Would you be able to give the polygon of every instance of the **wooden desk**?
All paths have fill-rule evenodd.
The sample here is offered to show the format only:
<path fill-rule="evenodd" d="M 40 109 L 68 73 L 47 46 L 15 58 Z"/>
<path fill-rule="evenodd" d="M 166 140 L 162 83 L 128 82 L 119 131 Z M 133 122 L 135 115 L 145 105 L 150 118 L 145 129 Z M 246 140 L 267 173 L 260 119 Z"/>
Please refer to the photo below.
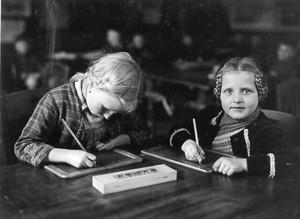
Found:
<path fill-rule="evenodd" d="M 206 90 L 209 88 L 208 83 L 208 73 L 212 70 L 212 66 L 208 66 L 206 65 L 204 66 L 196 69 L 183 71 L 176 70 L 170 67 L 160 67 L 146 70 L 146 79 L 147 79 L 155 83 L 160 82 L 166 82 L 175 84 L 184 85 L 191 88 L 198 88 L 202 90 Z"/>
<path fill-rule="evenodd" d="M 35 168 L 27 164 L 17 164 L 0 168 L 0 218 L 129 218 L 245 218 L 291 218 L 300 217 L 299 208 L 300 195 L 299 184 L 299 172 L 286 177 L 273 179 L 243 175 L 229 177 L 218 174 L 205 175 L 198 172 L 174 165 L 165 163 L 178 171 L 178 181 L 138 189 L 107 195 L 103 195 L 93 188 L 91 176 L 68 180 L 64 180 L 43 169 Z M 145 157 L 145 162 L 118 170 L 153 165 L 162 163 Z"/>

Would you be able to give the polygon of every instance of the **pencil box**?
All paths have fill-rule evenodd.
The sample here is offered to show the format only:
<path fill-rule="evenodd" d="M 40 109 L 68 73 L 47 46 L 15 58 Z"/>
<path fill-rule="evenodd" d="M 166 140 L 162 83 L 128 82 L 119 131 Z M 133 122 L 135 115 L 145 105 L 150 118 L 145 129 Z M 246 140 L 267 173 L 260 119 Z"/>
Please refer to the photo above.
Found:
<path fill-rule="evenodd" d="M 138 188 L 177 180 L 177 171 L 171 168 L 164 164 L 160 164 L 162 165 L 157 165 L 140 168 L 122 171 L 106 174 L 97 175 L 92 177 L 92 186 L 102 193 L 102 194 L 106 194 L 118 192 Z"/>

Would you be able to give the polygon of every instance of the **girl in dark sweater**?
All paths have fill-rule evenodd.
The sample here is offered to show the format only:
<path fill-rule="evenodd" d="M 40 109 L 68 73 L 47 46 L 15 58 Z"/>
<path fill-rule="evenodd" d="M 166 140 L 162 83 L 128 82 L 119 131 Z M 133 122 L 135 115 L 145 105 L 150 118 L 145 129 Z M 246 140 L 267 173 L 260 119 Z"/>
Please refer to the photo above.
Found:
<path fill-rule="evenodd" d="M 187 159 L 190 160 L 200 161 L 205 158 L 205 152 L 201 148 L 206 148 L 236 156 L 236 158 L 222 157 L 213 164 L 214 171 L 227 175 L 232 175 L 233 173 L 246 172 L 251 174 L 262 175 L 273 177 L 288 163 L 288 157 L 289 150 L 284 139 L 284 135 L 283 131 L 277 122 L 266 117 L 260 108 L 266 97 L 267 89 L 263 76 L 253 60 L 249 58 L 233 58 L 228 61 L 217 72 L 215 78 L 215 85 L 214 92 L 221 106 L 209 106 L 198 113 L 195 117 L 198 128 L 199 145 L 194 141 L 195 137 L 192 121 L 187 121 L 172 128 L 169 139 L 170 145 L 175 148 L 183 150 Z"/>

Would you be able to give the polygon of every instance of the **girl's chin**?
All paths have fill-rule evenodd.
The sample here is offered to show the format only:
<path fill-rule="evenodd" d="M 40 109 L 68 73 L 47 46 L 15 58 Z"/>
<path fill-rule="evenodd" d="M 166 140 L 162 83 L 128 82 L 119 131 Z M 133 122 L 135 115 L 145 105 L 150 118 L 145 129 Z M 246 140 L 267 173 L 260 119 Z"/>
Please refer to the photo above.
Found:
<path fill-rule="evenodd" d="M 231 118 L 237 120 L 241 120 L 247 117 L 248 116 L 243 114 L 237 113 L 231 113 L 229 114 L 228 114 Z"/>

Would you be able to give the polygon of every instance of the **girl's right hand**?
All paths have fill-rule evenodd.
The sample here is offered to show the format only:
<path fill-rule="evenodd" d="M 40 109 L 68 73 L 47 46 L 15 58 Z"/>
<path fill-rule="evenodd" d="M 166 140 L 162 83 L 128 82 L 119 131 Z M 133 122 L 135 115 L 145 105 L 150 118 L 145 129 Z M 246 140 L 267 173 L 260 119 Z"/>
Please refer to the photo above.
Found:
<path fill-rule="evenodd" d="M 205 159 L 205 153 L 202 148 L 198 145 L 197 145 L 195 141 L 188 139 L 190 140 L 185 141 L 181 148 L 185 153 L 185 155 L 186 159 L 194 161 L 198 161 L 200 164 L 202 160 Z"/>
<path fill-rule="evenodd" d="M 96 156 L 93 154 L 80 150 L 69 150 L 66 158 L 67 163 L 77 168 L 90 168 L 94 166 L 95 166 L 96 160 Z"/>

